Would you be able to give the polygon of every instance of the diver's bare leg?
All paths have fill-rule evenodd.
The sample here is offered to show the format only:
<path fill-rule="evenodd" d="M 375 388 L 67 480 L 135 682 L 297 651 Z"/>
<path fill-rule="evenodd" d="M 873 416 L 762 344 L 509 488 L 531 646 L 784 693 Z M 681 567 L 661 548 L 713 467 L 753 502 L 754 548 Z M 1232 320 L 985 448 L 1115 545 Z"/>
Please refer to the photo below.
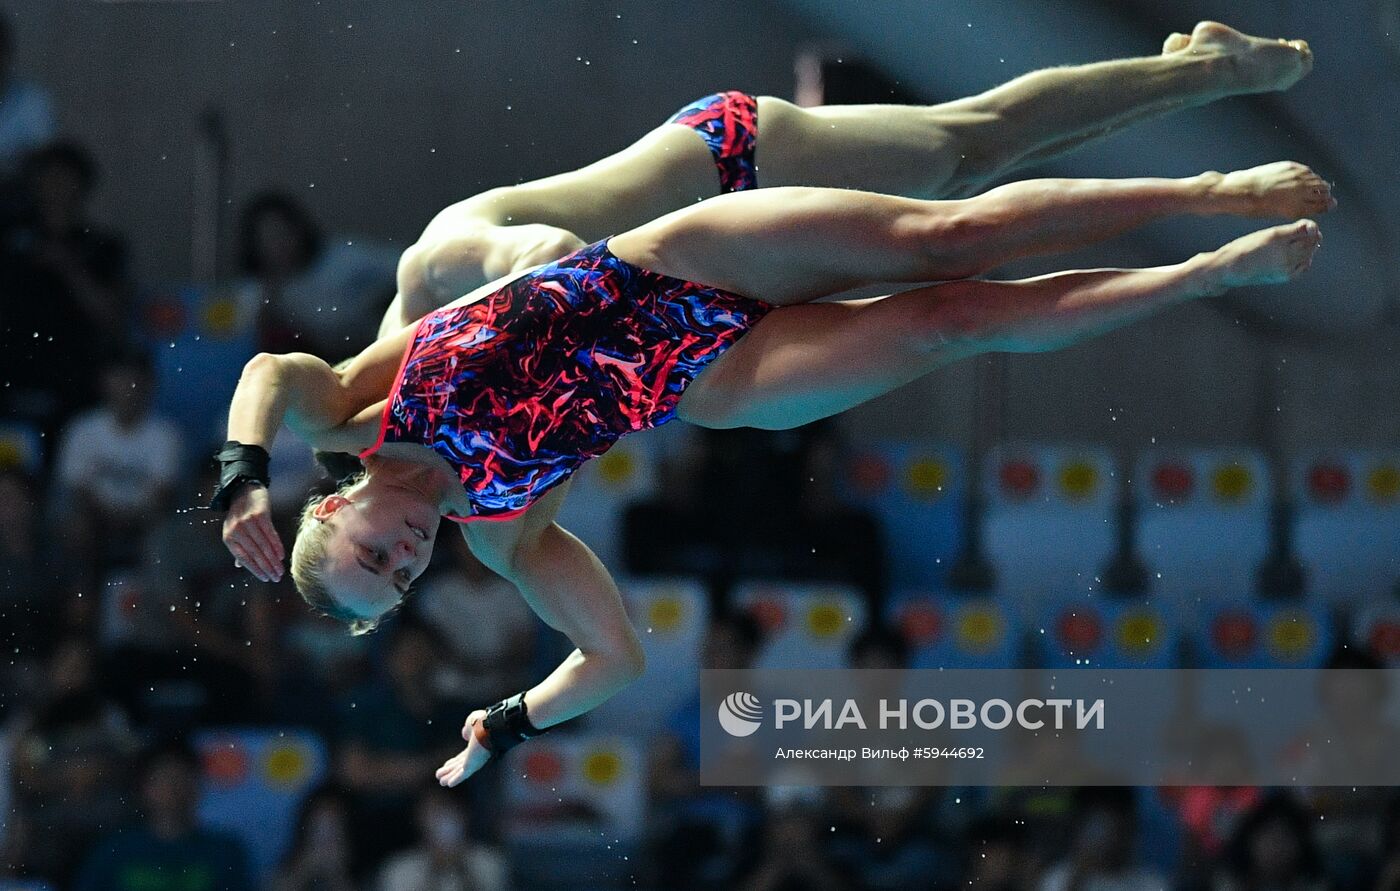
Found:
<path fill-rule="evenodd" d="M 624 260 L 676 277 L 704 283 L 780 305 L 808 302 L 846 290 L 883 282 L 951 280 L 979 275 L 1016 258 L 1069 251 L 1119 235 L 1152 221 L 1180 214 L 1295 218 L 1332 209 L 1329 186 L 1303 164 L 1280 162 L 1227 174 L 1209 173 L 1182 179 L 1041 179 L 1009 184 L 963 201 L 926 201 L 840 189 L 768 189 L 717 198 L 614 238 L 611 250 Z"/>
<path fill-rule="evenodd" d="M 1320 240 L 1316 223 L 1303 221 L 1256 232 L 1180 264 L 1146 269 L 1074 271 L 1011 282 L 966 280 L 925 287 L 887 297 L 843 303 L 818 303 L 776 308 L 702 373 L 683 394 L 679 416 L 702 426 L 788 428 L 830 416 L 888 392 L 950 362 L 989 351 L 1040 352 L 1068 346 L 1187 300 L 1216 295 L 1236 286 L 1282 283 L 1305 271 Z"/>
<path fill-rule="evenodd" d="M 1134 122 L 1238 94 L 1287 89 L 1311 68 L 1311 54 L 1306 44 L 1251 37 L 1215 22 L 1202 22 L 1189 37 L 1174 34 L 1162 55 L 1048 69 L 1030 73 L 983 93 L 936 106 L 860 105 L 803 109 L 767 96 L 760 100 L 757 160 L 761 185 L 812 185 L 850 188 L 931 198 L 970 194 L 1017 168 L 1072 150 L 1087 141 L 1109 135 Z"/>

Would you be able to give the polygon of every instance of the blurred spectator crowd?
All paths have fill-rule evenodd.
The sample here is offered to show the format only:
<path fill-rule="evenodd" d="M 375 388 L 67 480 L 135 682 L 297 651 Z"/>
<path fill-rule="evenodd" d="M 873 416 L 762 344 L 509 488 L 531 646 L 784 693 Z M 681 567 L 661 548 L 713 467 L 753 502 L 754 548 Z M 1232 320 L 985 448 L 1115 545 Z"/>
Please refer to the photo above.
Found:
<path fill-rule="evenodd" d="M 210 490 L 218 431 L 161 409 L 182 402 L 165 297 L 133 279 L 127 243 L 89 210 L 103 171 L 89 148 L 56 136 L 46 91 L 10 73 L 10 35 L 0 31 L 0 569 L 0 888 L 133 891 L 582 888 L 737 889 L 741 891 L 931 889 L 1130 891 L 1167 888 L 1209 891 L 1400 891 L 1400 797 L 1380 789 L 1277 791 L 1253 788 L 701 789 L 697 774 L 698 700 L 685 697 L 666 719 L 638 736 L 640 813 L 627 839 L 599 831 L 562 849 L 533 841 L 509 787 L 517 774 L 547 770 L 525 747 L 456 791 L 438 788 L 432 771 L 460 748 L 459 727 L 468 711 L 530 685 L 564 653 L 565 643 L 538 623 L 511 586 L 482 566 L 450 529 L 406 610 L 370 639 L 352 639 L 338 624 L 311 615 L 288 584 L 259 585 L 234 567 L 200 498 Z M 698 661 L 715 668 L 752 665 L 770 628 L 734 594 L 746 579 L 844 586 L 872 619 L 845 645 L 844 664 L 871 668 L 911 665 L 909 628 L 887 621 L 892 528 L 836 484 L 850 452 L 832 427 L 785 432 L 693 432 L 655 466 L 655 485 L 623 504 L 610 544 L 621 576 L 696 579 L 707 602 Z M 393 289 L 394 252 L 328 235 L 295 196 L 269 191 L 246 201 L 236 233 L 240 275 L 203 295 L 237 358 L 261 350 L 308 350 L 336 361 L 366 344 Z M 308 484 L 326 486 L 302 456 L 279 501 L 284 534 Z M 603 715 L 577 731 L 627 735 Z M 600 787 L 612 781 L 607 759 L 588 767 Z M 1337 644 L 1354 661 L 1360 645 Z"/>

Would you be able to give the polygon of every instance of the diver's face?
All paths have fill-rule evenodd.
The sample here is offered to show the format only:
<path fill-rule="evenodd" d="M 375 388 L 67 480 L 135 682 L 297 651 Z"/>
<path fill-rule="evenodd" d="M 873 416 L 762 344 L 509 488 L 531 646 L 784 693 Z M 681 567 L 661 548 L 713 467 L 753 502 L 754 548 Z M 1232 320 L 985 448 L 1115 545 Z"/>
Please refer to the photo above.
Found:
<path fill-rule="evenodd" d="M 363 619 L 376 619 L 397 604 L 405 595 L 410 584 L 425 570 L 431 557 L 439 516 L 437 506 L 421 493 L 390 483 L 381 483 L 373 478 L 349 496 L 330 495 L 317 507 L 315 515 L 330 527 L 323 578 L 337 602 Z"/>

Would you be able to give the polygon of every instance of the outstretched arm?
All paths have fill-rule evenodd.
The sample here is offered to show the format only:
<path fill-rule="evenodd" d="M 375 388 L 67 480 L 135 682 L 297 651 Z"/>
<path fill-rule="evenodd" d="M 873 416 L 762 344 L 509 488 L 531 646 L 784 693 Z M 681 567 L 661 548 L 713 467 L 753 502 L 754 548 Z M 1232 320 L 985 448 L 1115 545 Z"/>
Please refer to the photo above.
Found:
<path fill-rule="evenodd" d="M 552 627 L 564 633 L 577 647 L 551 674 L 529 691 L 526 697 L 532 722 L 542 729 L 577 716 L 597 706 L 641 675 L 646 660 L 612 577 L 593 552 L 575 536 L 553 523 L 539 533 L 522 541 L 505 573 L 539 615 Z"/>
<path fill-rule="evenodd" d="M 478 556 L 491 568 L 512 581 L 544 621 L 568 636 L 577 648 L 544 680 L 526 692 L 525 699 L 531 723 L 542 730 L 593 709 L 640 676 L 646 661 L 639 640 L 627 616 L 614 581 L 596 556 L 578 539 L 549 520 L 543 525 L 524 531 L 514 543 L 509 542 L 512 532 L 468 526 L 464 531 Z M 439 769 L 437 777 L 444 785 L 456 786 L 488 760 L 490 753 L 472 736 L 472 726 L 485 715 L 477 710 L 468 717 L 462 732 L 469 746 Z M 553 511 L 561 492 L 552 505 L 541 504 L 546 511 Z"/>

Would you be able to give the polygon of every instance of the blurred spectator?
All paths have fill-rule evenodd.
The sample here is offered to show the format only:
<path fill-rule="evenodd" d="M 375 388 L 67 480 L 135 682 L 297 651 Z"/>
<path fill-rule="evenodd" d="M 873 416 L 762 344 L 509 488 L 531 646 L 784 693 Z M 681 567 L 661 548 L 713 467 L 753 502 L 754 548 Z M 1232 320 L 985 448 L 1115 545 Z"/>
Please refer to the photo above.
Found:
<path fill-rule="evenodd" d="M 1074 830 L 1068 856 L 1045 875 L 1040 884 L 1041 891 L 1163 891 L 1167 886 L 1166 878 L 1138 866 L 1135 854 L 1136 810 L 1133 788 L 1092 787 L 1081 790 L 1074 822 Z"/>
<path fill-rule="evenodd" d="M 674 453 L 663 454 L 657 465 L 657 481 L 654 498 L 629 503 L 623 515 L 622 530 L 625 571 L 632 576 L 691 576 L 709 579 L 712 584 L 720 582 L 725 555 L 723 545 L 707 512 L 699 469 L 708 462 L 710 439 L 698 434 L 681 438 Z"/>
<path fill-rule="evenodd" d="M 1313 831 L 1313 820 L 1298 801 L 1286 793 L 1278 792 L 1266 799 L 1245 817 L 1226 850 L 1224 868 L 1214 884 L 1215 891 L 1328 891 L 1330 885 L 1324 880 L 1320 852 Z"/>
<path fill-rule="evenodd" d="M 154 380 L 149 358 L 132 354 L 107 363 L 101 370 L 102 402 L 97 408 L 77 417 L 64 428 L 56 471 L 64 538 L 73 557 L 98 565 L 136 562 L 147 534 L 172 507 L 173 488 L 181 473 L 182 438 L 175 424 L 153 414 Z"/>
<path fill-rule="evenodd" d="M 72 851 L 84 848 L 100 829 L 120 820 L 124 812 L 123 782 L 125 760 L 136 747 L 136 739 L 125 712 L 105 698 L 99 685 L 90 641 L 72 637 L 57 646 L 48 661 L 44 687 L 29 719 L 22 719 L 14 754 L 15 787 L 22 806 L 40 822 L 31 837 L 30 862 L 53 878 L 63 880 L 73 868 Z"/>
<path fill-rule="evenodd" d="M 1018 891 L 1032 886 L 1031 865 L 1025 851 L 1023 824 L 1007 817 L 994 816 L 984 818 L 967 829 L 962 886 L 984 891 Z"/>
<path fill-rule="evenodd" d="M 112 574 L 103 588 L 102 642 L 112 670 L 112 689 L 143 723 L 158 726 L 166 735 L 185 732 L 198 723 L 248 723 L 263 719 L 278 692 L 280 663 L 275 650 L 276 629 L 273 625 L 268 591 L 240 575 L 215 587 L 190 587 L 177 580 L 163 584 L 149 571 Z"/>
<path fill-rule="evenodd" d="M 350 841 L 348 797 L 335 787 L 323 787 L 309 794 L 302 804 L 295 825 L 295 836 L 271 883 L 271 891 L 355 891 L 359 887 L 353 878 L 353 849 Z"/>
<path fill-rule="evenodd" d="M 1181 859 L 1180 877 L 1194 882 L 1202 880 L 1241 820 L 1264 796 L 1258 787 L 1191 786 L 1164 789 L 1159 793 L 1185 831 L 1184 846 Z"/>
<path fill-rule="evenodd" d="M 680 574 L 705 576 L 716 588 L 746 576 L 851 584 L 875 599 L 884 591 L 884 558 L 878 523 L 870 514 L 843 501 L 839 495 L 839 443 L 830 424 L 823 422 L 792 430 L 702 430 L 688 443 L 684 461 L 663 461 L 657 498 L 629 506 L 623 522 L 628 572 L 649 575 Z"/>
<path fill-rule="evenodd" d="M 1337 887 L 1364 887 L 1374 883 L 1384 850 L 1380 843 L 1391 790 L 1364 786 L 1335 787 L 1327 783 L 1327 777 L 1343 773 L 1385 775 L 1400 749 L 1400 732 L 1389 719 L 1388 706 L 1391 700 L 1390 677 L 1382 660 L 1362 645 L 1349 641 L 1335 648 L 1319 676 L 1317 694 L 1322 716 L 1292 745 L 1301 755 L 1299 770 L 1300 781 L 1313 783 L 1304 795 L 1308 807 L 1319 818 L 1314 824 L 1325 873 Z"/>
<path fill-rule="evenodd" d="M 460 795 L 433 783 L 420 792 L 413 816 L 419 838 L 412 848 L 390 858 L 378 873 L 377 891 L 506 891 L 509 887 L 507 861 L 500 852 L 471 838 Z"/>
<path fill-rule="evenodd" d="M 701 645 L 700 664 L 704 669 L 744 669 L 752 667 L 762 647 L 764 633 L 758 622 L 749 612 L 730 611 L 713 614 Z M 693 788 L 692 775 L 698 770 L 701 720 L 699 690 L 692 697 L 674 711 L 667 724 L 663 746 L 672 746 L 677 763 L 669 763 L 665 771 L 666 776 L 683 778 L 686 789 Z"/>
<path fill-rule="evenodd" d="M 1173 745 L 1181 749 L 1181 763 L 1174 769 L 1181 771 L 1176 781 L 1155 790 L 1155 801 L 1183 833 L 1177 876 L 1184 888 L 1205 887 L 1217 858 L 1242 818 L 1262 800 L 1263 792 L 1256 786 L 1237 785 L 1254 777 L 1254 757 L 1248 737 L 1238 727 L 1204 721 L 1192 716 L 1181 716 L 1172 722 Z M 1179 782 L 1183 776 L 1193 778 L 1192 785 Z"/>
<path fill-rule="evenodd" d="M 840 493 L 843 471 L 841 444 L 830 425 L 813 425 L 816 429 L 806 443 L 795 509 L 784 512 L 789 524 L 786 537 L 792 577 L 801 580 L 846 583 L 861 590 L 872 604 L 878 603 L 886 588 L 886 561 L 879 523 L 871 513 L 844 500 Z"/>
<path fill-rule="evenodd" d="M 38 519 L 38 494 L 34 481 L 17 468 L 0 468 L 0 606 L 6 607 L 28 596 L 46 574 L 41 567 L 41 551 Z"/>
<path fill-rule="evenodd" d="M 756 576 L 803 581 L 840 581 L 877 598 L 883 587 L 883 555 L 878 523 L 866 512 L 844 503 L 837 494 L 836 439 L 831 422 L 818 422 L 793 430 L 701 430 L 694 447 L 703 462 L 679 499 L 663 495 L 666 511 L 652 505 L 631 515 L 627 530 L 638 539 L 629 545 L 630 562 L 639 563 L 647 573 L 665 569 L 651 564 L 676 548 L 710 558 L 713 581 L 723 586 L 738 577 Z M 685 541 L 686 534 L 699 538 L 703 545 Z"/>
<path fill-rule="evenodd" d="M 908 667 L 909 650 L 907 641 L 901 636 L 880 625 L 872 625 L 851 641 L 848 662 L 851 668 L 866 669 L 900 669 Z"/>
<path fill-rule="evenodd" d="M 84 862 L 74 891 L 151 891 L 161 889 L 199 888 L 211 891 L 242 891 L 254 888 L 243 844 L 231 834 L 199 826 L 196 816 L 199 793 L 199 763 L 192 750 L 171 745 L 143 759 L 139 790 L 143 821 L 135 828 L 113 833 L 98 840 Z"/>
<path fill-rule="evenodd" d="M 40 536 L 38 518 L 40 497 L 34 481 L 17 469 L 0 469 L 0 647 L 18 657 L 7 664 L 0 664 L 0 715 L 4 712 L 19 685 L 30 660 L 44 641 L 44 631 L 49 625 L 38 620 L 48 600 L 55 570 Z"/>
<path fill-rule="evenodd" d="M 129 291 L 126 250 L 121 239 L 100 229 L 89 216 L 88 204 L 97 180 L 97 165 L 85 148 L 71 142 L 54 142 L 29 155 L 23 167 L 23 214 L 0 238 L 0 283 L 5 294 L 6 313 L 0 331 L 0 378 L 11 383 L 5 390 L 6 409 L 41 424 L 50 433 L 67 413 L 90 402 L 93 387 L 92 368 L 94 359 L 120 350 L 127 341 Z"/>
<path fill-rule="evenodd" d="M 1349 644 L 1338 648 L 1330 657 L 1319 677 L 1316 694 L 1322 711 L 1321 717 L 1298 744 L 1305 752 L 1300 769 L 1301 777 L 1322 780 L 1340 770 L 1364 774 L 1383 775 L 1395 752 L 1400 749 L 1400 729 L 1391 724 L 1385 709 L 1391 696 L 1390 682 L 1383 660 L 1363 647 Z"/>
<path fill-rule="evenodd" d="M 354 797 L 354 832 L 357 848 L 363 848 L 370 860 L 412 842 L 413 796 L 426 778 L 432 778 L 437 767 L 463 747 L 459 729 L 466 714 L 461 705 L 444 701 L 435 691 L 432 676 L 441 648 L 429 629 L 420 623 L 399 616 L 389 627 L 382 672 L 350 693 L 340 705 L 341 716 L 337 736 L 341 743 L 336 768 L 340 781 Z"/>
<path fill-rule="evenodd" d="M 763 827 L 760 854 L 755 865 L 729 886 L 744 891 L 835 891 L 857 887 L 839 868 L 832 858 L 822 837 L 826 829 L 820 825 L 816 813 L 808 808 L 794 805 L 769 814 Z"/>
<path fill-rule="evenodd" d="M 514 585 L 492 572 L 473 555 L 464 538 L 454 530 L 448 533 L 442 568 L 427 575 L 408 609 L 432 628 L 445 645 L 444 655 L 451 661 L 451 688 L 454 696 L 468 702 L 488 704 L 527 687 L 536 630 L 536 618 Z"/>
<path fill-rule="evenodd" d="M 256 328 L 260 350 L 275 352 L 305 351 L 315 353 L 333 363 L 358 352 L 374 340 L 382 313 L 394 294 L 398 256 L 394 250 L 343 239 L 326 240 L 307 207 L 289 194 L 268 191 L 255 196 L 244 205 L 239 224 L 239 253 L 242 270 L 248 277 L 234 288 L 239 328 Z"/>
<path fill-rule="evenodd" d="M 891 670 L 907 667 L 909 652 L 908 644 L 903 637 L 878 624 L 872 624 L 855 637 L 848 647 L 847 664 L 850 668 L 872 670 L 859 676 L 856 680 L 861 697 L 868 697 L 870 701 L 888 700 L 893 701 L 902 698 L 906 688 L 907 678 L 900 672 Z"/>
<path fill-rule="evenodd" d="M 31 862 L 33 847 L 33 830 L 29 818 L 22 812 L 7 810 L 5 833 L 0 838 L 0 891 L 52 891 L 54 886 L 46 881 L 40 870 Z"/>
<path fill-rule="evenodd" d="M 369 675 L 369 653 L 362 639 L 351 636 L 343 622 L 310 612 L 300 597 L 284 597 L 274 603 L 275 619 L 280 637 L 277 648 L 277 690 L 272 706 L 275 720 L 311 725 L 331 735 L 336 731 L 339 721 L 338 702 L 350 700 L 352 691 Z"/>
<path fill-rule="evenodd" d="M 1394 846 L 1395 839 L 1386 835 L 1391 830 L 1390 819 L 1397 800 L 1395 788 L 1367 786 L 1314 786 L 1303 791 L 1302 800 L 1317 819 L 1310 821 L 1317 840 L 1324 874 L 1330 886 L 1338 888 L 1368 888 L 1379 882 L 1388 855 L 1397 850 Z"/>
<path fill-rule="evenodd" d="M 948 843 L 947 834 L 940 832 L 935 820 L 933 802 L 944 791 L 930 787 L 874 787 L 835 790 L 836 812 L 828 846 L 832 856 L 846 872 L 860 877 L 861 888 L 871 891 L 902 891 L 943 886 L 954 879 L 957 856 Z"/>
<path fill-rule="evenodd" d="M 1384 856 L 1373 891 L 1400 891 L 1400 795 L 1396 795 L 1392 789 L 1392 798 L 1381 830 L 1381 850 Z"/>
<path fill-rule="evenodd" d="M 673 885 L 677 889 L 713 887 L 732 874 L 750 835 L 757 830 L 761 817 L 751 789 L 740 792 L 700 789 L 699 780 L 700 701 L 697 693 L 677 709 L 651 746 L 648 768 L 650 834 L 656 863 L 664 867 L 664 877 L 684 877 Z M 701 667 L 709 669 L 740 669 L 752 666 L 764 638 L 758 622 L 748 612 L 726 612 L 713 615 L 701 647 Z"/>
<path fill-rule="evenodd" d="M 12 177 L 18 164 L 29 151 L 51 139 L 54 131 L 54 115 L 51 98 L 48 91 L 39 85 L 16 77 L 14 73 L 15 50 L 13 29 L 6 16 L 0 15 L 0 179 Z"/>

